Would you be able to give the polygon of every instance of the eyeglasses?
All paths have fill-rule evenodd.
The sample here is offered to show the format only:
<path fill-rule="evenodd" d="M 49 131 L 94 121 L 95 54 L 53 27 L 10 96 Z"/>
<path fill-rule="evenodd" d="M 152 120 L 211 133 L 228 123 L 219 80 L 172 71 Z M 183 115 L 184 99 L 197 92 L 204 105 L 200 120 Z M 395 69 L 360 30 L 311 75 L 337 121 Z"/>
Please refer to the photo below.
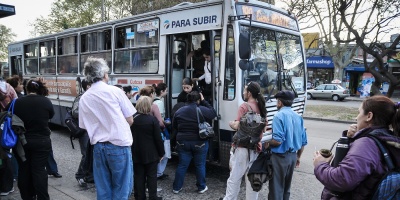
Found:
<path fill-rule="evenodd" d="M 253 82 L 251 81 L 246 85 L 248 86 Z"/>
<path fill-rule="evenodd" d="M 34 85 L 34 88 L 38 88 L 39 86 L 40 85 L 36 82 L 34 81 L 30 81 L 32 82 L 30 83 Z"/>

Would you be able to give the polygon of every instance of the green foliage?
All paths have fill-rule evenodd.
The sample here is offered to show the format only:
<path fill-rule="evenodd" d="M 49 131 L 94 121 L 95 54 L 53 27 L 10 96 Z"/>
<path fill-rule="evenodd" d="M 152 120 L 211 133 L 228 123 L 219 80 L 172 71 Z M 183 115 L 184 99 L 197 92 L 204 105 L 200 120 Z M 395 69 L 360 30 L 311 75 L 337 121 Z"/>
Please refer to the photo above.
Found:
<path fill-rule="evenodd" d="M 16 37 L 16 34 L 13 33 L 11 29 L 6 27 L 6 26 L 0 24 L 0 61 L 3 61 L 7 60 L 8 56 L 8 44 L 14 41 L 14 37 Z"/>

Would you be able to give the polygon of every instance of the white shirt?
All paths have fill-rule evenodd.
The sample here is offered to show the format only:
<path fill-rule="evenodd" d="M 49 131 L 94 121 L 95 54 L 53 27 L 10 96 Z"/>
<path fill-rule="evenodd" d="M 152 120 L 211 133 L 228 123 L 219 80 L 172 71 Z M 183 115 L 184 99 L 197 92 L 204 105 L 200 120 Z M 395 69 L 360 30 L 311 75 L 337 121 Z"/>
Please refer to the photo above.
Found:
<path fill-rule="evenodd" d="M 106 84 L 102 81 L 97 82 L 92 84 L 89 90 L 86 91 L 82 96 L 79 103 L 79 126 L 82 128 L 87 130 L 91 144 L 93 145 L 99 142 L 109 142 L 118 146 L 131 146 L 133 141 L 130 127 L 126 119 L 127 117 L 132 116 L 136 111 L 132 104 L 122 90 L 117 87 Z"/>
<path fill-rule="evenodd" d="M 159 109 L 162 119 L 166 118 L 165 117 L 165 109 L 163 100 L 158 97 L 155 97 L 153 104 L 157 105 Z"/>
<path fill-rule="evenodd" d="M 208 61 L 206 61 L 204 67 L 204 71 L 205 73 L 197 79 L 201 80 L 205 79 L 206 84 L 211 84 L 211 69 L 212 71 L 210 64 L 210 62 Z"/>

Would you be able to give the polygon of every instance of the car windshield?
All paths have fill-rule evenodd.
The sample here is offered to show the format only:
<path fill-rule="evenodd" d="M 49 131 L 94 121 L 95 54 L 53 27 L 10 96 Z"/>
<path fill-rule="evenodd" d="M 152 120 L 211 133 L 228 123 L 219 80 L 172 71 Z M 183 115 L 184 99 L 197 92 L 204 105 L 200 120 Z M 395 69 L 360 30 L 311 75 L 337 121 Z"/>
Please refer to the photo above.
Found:
<path fill-rule="evenodd" d="M 293 35 L 255 27 L 251 27 L 251 52 L 253 64 L 249 69 L 243 71 L 243 83 L 244 85 L 251 81 L 257 81 L 260 85 L 262 94 L 269 97 L 277 93 L 279 89 L 284 90 L 293 90 L 298 93 L 304 93 L 306 89 L 304 63 L 300 37 Z M 240 31 L 245 33 L 249 32 L 249 26 L 241 26 Z M 282 60 L 279 62 L 276 60 Z"/>

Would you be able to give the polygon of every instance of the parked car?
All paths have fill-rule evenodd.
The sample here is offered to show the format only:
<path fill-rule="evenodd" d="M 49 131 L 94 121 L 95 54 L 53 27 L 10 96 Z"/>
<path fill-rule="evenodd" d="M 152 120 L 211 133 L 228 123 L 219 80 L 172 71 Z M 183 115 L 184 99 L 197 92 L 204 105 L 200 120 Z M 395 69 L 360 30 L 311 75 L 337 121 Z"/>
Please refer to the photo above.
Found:
<path fill-rule="evenodd" d="M 322 84 L 313 89 L 307 90 L 307 99 L 327 98 L 336 101 L 340 100 L 341 101 L 350 96 L 349 90 L 342 87 L 342 86 L 335 84 Z"/>

